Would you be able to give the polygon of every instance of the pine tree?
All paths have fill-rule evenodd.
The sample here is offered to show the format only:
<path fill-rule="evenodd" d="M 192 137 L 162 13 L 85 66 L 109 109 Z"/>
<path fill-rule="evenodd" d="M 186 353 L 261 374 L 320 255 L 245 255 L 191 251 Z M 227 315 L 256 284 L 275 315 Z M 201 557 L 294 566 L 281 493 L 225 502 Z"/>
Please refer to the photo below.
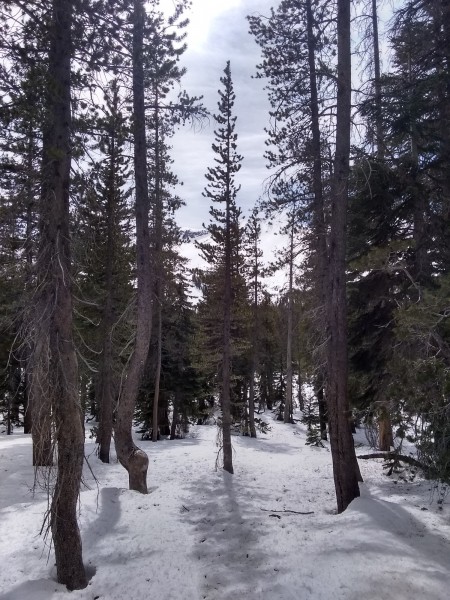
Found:
<path fill-rule="evenodd" d="M 327 396 L 331 447 L 338 512 L 344 511 L 352 500 L 359 495 L 358 479 L 359 471 L 351 431 L 351 416 L 348 395 L 346 275 L 345 271 L 346 247 L 346 218 L 348 199 L 348 186 L 350 147 L 351 107 L 351 59 L 350 36 L 350 0 L 338 0 L 337 30 L 338 42 L 336 134 L 332 191 L 331 224 L 329 246 L 329 288 L 327 298 L 327 320 L 328 332 L 327 355 Z"/>
<path fill-rule="evenodd" d="M 37 286 L 34 297 L 35 307 L 33 326 L 32 369 L 32 402 L 39 398 L 40 409 L 52 415 L 55 432 L 57 456 L 57 477 L 50 510 L 50 522 L 55 552 L 58 580 L 70 589 L 82 589 L 88 584 L 82 559 L 81 539 L 77 522 L 77 506 L 84 456 L 84 434 L 81 409 L 77 391 L 77 362 L 72 336 L 72 312 L 71 265 L 69 227 L 69 196 L 71 153 L 70 133 L 71 121 L 71 75 L 73 3 L 69 0 L 53 0 L 49 34 L 46 109 L 44 125 L 39 246 L 36 262 Z"/>
<path fill-rule="evenodd" d="M 135 189 L 136 249 L 137 306 L 136 311 L 136 330 L 133 351 L 128 366 L 125 380 L 121 389 L 114 431 L 118 459 L 128 472 L 130 489 L 147 494 L 147 482 L 148 456 L 134 444 L 132 436 L 133 415 L 150 342 L 152 325 L 152 287 L 153 277 L 150 252 L 149 201 L 146 133 L 145 118 L 144 69 L 144 31 L 146 11 L 143 0 L 133 0 L 132 20 L 133 26 L 132 55 L 133 133 Z"/>
<path fill-rule="evenodd" d="M 248 412 L 250 437 L 257 438 L 254 413 L 255 413 L 255 387 L 258 368 L 260 347 L 259 341 L 260 333 L 259 305 L 261 289 L 262 267 L 262 259 L 263 253 L 261 247 L 261 226 L 257 208 L 255 206 L 247 222 L 245 230 L 245 237 L 246 263 L 248 271 L 249 280 L 249 287 L 251 296 L 250 300 L 252 309 L 251 348 L 249 384 Z"/>
<path fill-rule="evenodd" d="M 178 181 L 171 168 L 169 140 L 173 134 L 175 125 L 201 112 L 201 108 L 196 105 L 197 98 L 189 98 L 186 93 L 180 92 L 177 101 L 170 101 L 169 96 L 175 86 L 180 83 L 185 71 L 179 64 L 179 60 L 185 50 L 183 29 L 187 22 L 181 20 L 186 7 L 186 1 L 177 2 L 174 14 L 168 20 L 157 9 L 158 2 L 152 9 L 147 26 L 147 58 L 145 66 L 147 115 L 148 119 L 148 156 L 151 167 L 150 188 L 150 199 L 152 210 L 152 260 L 154 267 L 154 337 L 156 337 L 156 361 L 152 403 L 153 407 L 152 422 L 152 441 L 157 442 L 159 427 L 158 410 L 162 362 L 164 293 L 167 286 L 167 275 L 165 267 L 165 255 L 169 240 L 168 232 L 170 228 L 168 216 L 174 213 L 181 203 L 180 199 L 172 193 Z"/>
<path fill-rule="evenodd" d="M 273 124 L 268 133 L 269 150 L 266 154 L 270 166 L 276 169 L 276 180 L 296 188 L 297 203 L 302 207 L 302 224 L 306 227 L 302 236 L 307 244 L 307 262 L 304 266 L 310 273 L 309 283 L 314 299 L 310 313 L 310 319 L 314 329 L 315 348 L 313 354 L 316 363 L 314 387 L 322 397 L 326 375 L 324 350 L 326 336 L 325 325 L 327 278 L 327 225 L 325 217 L 329 192 L 329 155 L 333 125 L 332 106 L 335 101 L 335 79 L 330 75 L 333 71 L 336 35 L 331 3 L 327 0 L 316 2 L 309 0 L 283 0 L 267 19 L 261 16 L 249 17 L 250 29 L 261 47 L 263 60 L 258 67 L 258 76 L 268 78 L 269 99 L 271 103 Z"/>
<path fill-rule="evenodd" d="M 113 79 L 104 90 L 104 105 L 93 122 L 99 137 L 91 152 L 102 155 L 92 166 L 90 172 L 79 177 L 78 196 L 76 204 L 77 224 L 73 234 L 75 240 L 76 278 L 80 299 L 76 305 L 78 354 L 82 356 L 86 379 L 94 390 L 94 414 L 99 417 L 98 436 L 100 460 L 108 463 L 113 424 L 113 412 L 118 394 L 120 374 L 124 366 L 123 362 L 127 357 L 123 352 L 128 336 L 129 322 L 124 316 L 132 294 L 131 277 L 131 264 L 132 260 L 130 223 L 131 216 L 129 180 L 130 176 L 130 164 L 125 155 L 125 145 L 129 135 L 127 97 L 119 80 Z"/>
<path fill-rule="evenodd" d="M 211 223 L 206 227 L 211 237 L 211 243 L 197 243 L 206 262 L 215 270 L 213 286 L 215 290 L 216 301 L 220 307 L 217 316 L 222 327 L 219 350 L 221 369 L 219 377 L 220 400 L 222 411 L 223 469 L 233 474 L 231 435 L 232 351 L 233 346 L 232 331 L 232 319 L 233 305 L 236 301 L 236 287 L 239 276 L 238 263 L 240 240 L 239 210 L 236 205 L 236 196 L 239 190 L 235 183 L 235 176 L 240 169 L 242 158 L 237 152 L 237 135 L 235 131 L 236 117 L 232 115 L 235 98 L 232 83 L 230 63 L 228 60 L 223 75 L 220 80 L 223 87 L 219 92 L 218 114 L 213 116 L 217 126 L 215 133 L 215 142 L 212 146 L 215 156 L 216 166 L 208 168 L 206 176 L 208 183 L 203 196 L 220 205 L 220 209 L 213 205 L 210 207 Z M 223 284 L 217 281 L 218 277 L 222 279 Z"/>

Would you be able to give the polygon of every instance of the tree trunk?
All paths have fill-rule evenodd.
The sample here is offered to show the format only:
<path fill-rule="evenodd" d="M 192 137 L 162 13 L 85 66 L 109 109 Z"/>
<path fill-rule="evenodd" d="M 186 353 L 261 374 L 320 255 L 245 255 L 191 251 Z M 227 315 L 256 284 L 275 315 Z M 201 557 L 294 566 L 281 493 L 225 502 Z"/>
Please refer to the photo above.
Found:
<path fill-rule="evenodd" d="M 155 384 L 153 401 L 152 424 L 152 441 L 155 442 L 158 440 L 159 423 L 159 406 L 160 386 L 161 372 L 162 350 L 162 320 L 161 307 L 159 304 L 157 307 L 157 360 L 155 378 Z"/>
<path fill-rule="evenodd" d="M 351 110 L 351 56 L 350 33 L 350 0 L 337 0 L 338 11 L 337 18 L 338 54 L 336 140 L 332 197 L 329 261 L 329 285 L 327 309 L 328 317 L 327 372 L 327 397 L 331 448 L 338 512 L 343 512 L 354 498 L 359 496 L 357 461 L 351 431 L 351 413 L 349 405 L 347 386 L 348 380 L 346 281 L 346 231 L 350 144 Z"/>
<path fill-rule="evenodd" d="M 289 261 L 289 278 L 288 301 L 287 330 L 286 363 L 286 399 L 284 409 L 284 423 L 292 423 L 293 411 L 293 396 L 292 392 L 293 384 L 292 346 L 293 322 L 293 300 L 292 296 L 293 292 L 293 271 L 294 255 L 295 203 L 292 212 L 292 220 L 290 234 Z"/>
<path fill-rule="evenodd" d="M 378 412 L 379 443 L 379 451 L 390 451 L 394 444 L 391 420 L 388 407 L 386 403 L 383 403 Z"/>
<path fill-rule="evenodd" d="M 373 44 L 374 77 L 375 107 L 375 123 L 376 145 L 377 157 L 380 161 L 384 159 L 384 146 L 382 120 L 382 98 L 381 75 L 380 55 L 379 44 L 378 17 L 377 4 L 377 0 L 372 0 L 372 22 Z"/>
<path fill-rule="evenodd" d="M 173 411 L 171 427 L 170 428 L 170 440 L 174 440 L 176 436 L 176 428 L 178 423 L 179 417 L 178 407 L 180 402 L 179 401 L 178 394 L 179 393 L 175 392 Z"/>
<path fill-rule="evenodd" d="M 58 581 L 72 590 L 84 588 L 87 583 L 82 557 L 81 539 L 77 521 L 77 507 L 84 456 L 84 436 L 82 410 L 79 404 L 77 362 L 72 336 L 72 307 L 69 228 L 69 194 L 71 155 L 71 58 L 72 48 L 71 33 L 73 4 L 71 0 L 53 0 L 49 48 L 46 118 L 44 126 L 39 250 L 37 258 L 37 287 L 34 299 L 36 311 L 34 326 L 35 338 L 32 350 L 32 365 L 33 413 L 44 410 L 49 412 L 33 420 L 33 431 L 42 416 L 48 424 L 51 413 L 53 417 L 57 455 L 57 477 L 50 508 L 50 522 L 55 552 Z"/>
<path fill-rule="evenodd" d="M 155 290 L 154 301 L 156 309 L 157 321 L 157 358 L 155 378 L 155 385 L 153 403 L 152 428 L 152 441 L 156 442 L 158 439 L 159 425 L 158 420 L 158 409 L 160 386 L 162 354 L 162 294 L 163 264 L 162 250 L 163 244 L 163 206 L 161 169 L 160 146 L 160 126 L 158 80 L 154 87 L 155 102 L 154 106 L 155 132 L 155 193 L 154 202 L 155 236 L 154 261 L 155 269 Z"/>
<path fill-rule="evenodd" d="M 32 458 L 34 467 L 49 467 L 53 465 L 52 419 L 51 412 L 51 397 L 45 393 L 45 384 L 41 379 L 45 374 L 45 366 L 43 369 L 39 368 L 41 353 L 45 351 L 42 346 L 43 342 L 35 340 L 36 347 L 32 349 L 28 365 L 30 382 L 29 387 L 29 407 L 28 411 L 31 412 L 32 432 Z M 36 333 L 36 337 L 40 334 Z"/>
<path fill-rule="evenodd" d="M 28 175 L 26 183 L 27 206 L 26 211 L 26 224 L 24 250 L 26 262 L 25 286 L 26 290 L 32 290 L 34 245 L 33 238 L 34 226 L 33 222 L 35 211 L 35 201 L 33 189 L 34 180 L 33 173 L 34 173 L 33 162 L 37 152 L 35 147 L 33 133 L 33 123 L 30 119 L 28 134 L 27 165 L 27 169 Z M 30 340 L 27 340 L 23 347 L 22 358 L 24 365 L 24 433 L 28 434 L 32 432 L 32 408 L 30 399 L 30 367 L 29 363 L 31 350 L 30 345 Z M 34 460 L 32 465 L 36 466 Z"/>
<path fill-rule="evenodd" d="M 29 389 L 30 385 L 29 380 L 30 378 L 28 370 L 28 362 L 29 358 L 27 356 L 26 361 L 24 376 L 25 381 L 24 382 L 24 434 L 30 434 L 32 431 L 32 427 L 31 406 L 29 398 Z"/>
<path fill-rule="evenodd" d="M 326 402 L 324 396 L 324 391 L 323 386 L 321 381 L 316 388 L 316 396 L 318 403 L 319 415 L 320 437 L 323 440 L 327 440 L 327 415 Z"/>
<path fill-rule="evenodd" d="M 303 394 L 302 389 L 302 377 L 300 368 L 299 367 L 298 378 L 297 377 L 298 385 L 298 397 L 299 407 L 302 412 L 304 411 L 305 407 L 305 403 Z"/>
<path fill-rule="evenodd" d="M 99 447 L 99 458 L 104 463 L 110 463 L 110 450 L 113 428 L 113 413 L 115 398 L 115 392 L 113 364 L 113 349 L 112 338 L 114 322 L 113 296 L 115 292 L 114 269 L 116 258 L 116 244 L 114 239 L 115 231 L 116 193 L 116 170 L 117 166 L 116 145 L 116 132 L 113 124 L 112 130 L 108 132 L 109 136 L 109 162 L 107 210 L 107 257 L 105 273 L 106 298 L 100 326 L 102 333 L 102 351 L 99 368 L 96 390 L 97 403 L 99 412 L 99 426 L 97 440 Z M 113 109 L 117 111 L 117 103 L 118 99 L 117 88 L 114 88 Z"/>
<path fill-rule="evenodd" d="M 255 403 L 254 405 L 255 391 L 254 381 L 256 369 L 252 367 L 252 370 L 249 385 L 249 425 L 250 435 L 253 439 L 257 437 L 256 431 L 254 414 L 255 412 Z"/>
<path fill-rule="evenodd" d="M 311 147 L 313 163 L 313 191 L 314 195 L 313 216 L 313 227 L 314 243 L 313 250 L 315 257 L 315 269 L 316 273 L 315 290 L 317 308 L 315 321 L 318 337 L 318 346 L 316 350 L 319 378 L 323 383 L 326 379 L 325 367 L 326 359 L 324 354 L 326 335 L 326 314 L 328 287 L 327 264 L 328 256 L 323 185 L 322 151 L 316 61 L 317 47 L 317 38 L 314 32 L 314 18 L 312 4 L 312 0 L 306 0 L 307 34 L 309 77 L 311 101 L 311 127 L 312 143 Z M 319 405 L 319 416 L 321 407 Z"/>
<path fill-rule="evenodd" d="M 221 404 L 222 410 L 222 419 L 223 469 L 233 474 L 231 434 L 231 331 L 231 253 L 230 230 L 229 202 L 227 202 L 226 214 L 227 212 L 226 241 L 225 273 L 224 308 L 223 343 Z"/>
<path fill-rule="evenodd" d="M 148 456 L 133 443 L 132 432 L 133 414 L 147 356 L 151 336 L 152 306 L 152 292 L 149 223 L 149 202 L 147 173 L 143 55 L 143 45 L 145 12 L 143 0 L 133 0 L 133 122 L 134 144 L 135 192 L 137 282 L 137 318 L 134 348 L 129 363 L 124 384 L 122 388 L 118 404 L 114 431 L 117 455 L 120 462 L 128 472 L 130 489 L 147 494 L 147 480 Z"/>
<path fill-rule="evenodd" d="M 258 306 L 258 298 L 259 248 L 258 244 L 259 240 L 259 223 L 255 214 L 253 214 L 255 227 L 254 236 L 254 256 L 253 299 L 253 317 L 252 340 L 252 346 L 251 369 L 249 385 L 249 397 L 248 401 L 249 411 L 249 421 L 250 435 L 253 439 L 257 437 L 254 417 L 255 411 L 255 379 L 257 370 L 258 358 L 259 315 Z"/>
<path fill-rule="evenodd" d="M 113 427 L 114 390 L 113 381 L 114 376 L 112 368 L 112 351 L 111 328 L 108 327 L 103 340 L 102 355 L 99 370 L 99 378 L 97 390 L 97 394 L 99 411 L 99 426 L 97 440 L 99 447 L 99 458 L 104 463 L 110 463 L 110 450 Z"/>
<path fill-rule="evenodd" d="M 442 175 L 442 183 L 443 195 L 445 206 L 450 215 L 450 0 L 441 0 L 442 39 L 441 47 L 443 54 L 443 60 L 440 61 L 444 67 L 442 76 L 444 80 L 443 93 L 443 100 L 441 114 L 441 120 L 442 124 L 441 131 L 442 138 L 441 149 Z"/>
<path fill-rule="evenodd" d="M 233 474 L 232 450 L 231 437 L 231 331 L 232 273 L 231 256 L 232 252 L 231 243 L 230 186 L 229 175 L 227 172 L 226 191 L 226 204 L 225 259 L 225 280 L 223 310 L 224 319 L 223 324 L 222 390 L 221 397 L 222 415 L 223 469 Z"/>

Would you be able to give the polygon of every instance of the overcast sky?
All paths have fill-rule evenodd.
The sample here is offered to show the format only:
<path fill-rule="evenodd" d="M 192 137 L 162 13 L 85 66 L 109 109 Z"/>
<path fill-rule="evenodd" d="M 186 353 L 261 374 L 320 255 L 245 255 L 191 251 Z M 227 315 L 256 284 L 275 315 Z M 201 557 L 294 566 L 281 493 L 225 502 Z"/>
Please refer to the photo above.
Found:
<path fill-rule="evenodd" d="M 264 156 L 266 135 L 264 129 L 269 123 L 269 106 L 263 80 L 254 79 L 256 66 L 260 61 L 260 50 L 249 30 L 247 15 L 257 14 L 270 15 L 270 7 L 278 5 L 278 0 L 192 0 L 192 9 L 187 13 L 190 23 L 187 29 L 187 50 L 182 58 L 182 65 L 188 69 L 181 86 L 191 95 L 204 96 L 204 104 L 211 113 L 217 112 L 218 90 L 221 86 L 219 82 L 228 59 L 231 63 L 231 69 L 236 97 L 235 112 L 237 117 L 238 151 L 244 157 L 242 168 L 235 178 L 241 186 L 237 201 L 244 215 L 248 215 L 256 202 L 263 194 L 269 173 Z M 183 229 L 202 229 L 202 223 L 209 223 L 209 200 L 201 196 L 206 183 L 205 176 L 208 166 L 213 166 L 214 155 L 210 147 L 214 140 L 214 121 L 212 120 L 197 132 L 186 126 L 177 132 L 173 140 L 174 170 L 185 185 L 178 191 L 187 204 L 178 212 L 178 220 Z M 275 249 L 283 240 L 265 227 L 263 231 L 263 246 L 266 260 L 271 260 Z M 183 246 L 183 251 L 196 266 L 200 263 L 193 243 Z M 391 14 L 390 2 L 386 0 L 379 10 L 382 20 L 386 20 Z M 173 6 L 175 0 L 159 0 L 164 10 Z M 384 47 L 383 58 L 387 61 L 386 43 L 382 42 Z M 354 66 L 354 78 L 358 78 L 356 60 Z M 353 35 L 358 35 L 356 28 Z"/>
<path fill-rule="evenodd" d="M 182 64 L 189 70 L 183 80 L 183 87 L 191 95 L 203 95 L 206 108 L 212 113 L 217 113 L 218 89 L 222 86 L 219 81 L 228 59 L 231 63 L 231 70 L 236 97 L 235 112 L 237 117 L 238 151 L 244 158 L 241 170 L 235 178 L 242 187 L 236 200 L 246 216 L 263 192 L 268 173 L 264 156 L 266 136 L 263 129 L 268 123 L 269 106 L 263 82 L 252 78 L 256 72 L 256 65 L 260 59 L 259 48 L 248 30 L 247 15 L 256 13 L 269 14 L 270 6 L 275 5 L 274 0 L 192 0 L 192 10 L 188 14 L 190 21 L 187 31 L 187 50 L 182 59 Z M 214 155 L 210 147 L 214 140 L 214 122 L 212 118 L 201 130 L 194 131 L 187 126 L 179 130 L 173 140 L 174 169 L 184 184 L 179 193 L 187 205 L 178 212 L 178 220 L 183 228 L 202 229 L 202 223 L 209 223 L 209 200 L 201 196 L 206 183 L 205 174 L 208 166 L 213 166 Z M 274 235 L 265 233 L 265 245 L 272 247 Z M 184 250 L 193 259 L 196 252 L 192 246 Z M 161 6 L 172 6 L 172 0 L 162 0 Z"/>

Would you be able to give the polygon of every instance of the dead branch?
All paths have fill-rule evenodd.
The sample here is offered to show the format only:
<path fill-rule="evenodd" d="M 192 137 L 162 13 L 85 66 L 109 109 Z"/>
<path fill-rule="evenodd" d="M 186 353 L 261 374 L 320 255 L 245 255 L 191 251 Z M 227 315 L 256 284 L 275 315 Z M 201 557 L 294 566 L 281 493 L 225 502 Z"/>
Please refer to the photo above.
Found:
<path fill-rule="evenodd" d="M 309 515 L 314 514 L 314 511 L 307 512 L 303 512 L 291 510 L 283 509 L 285 510 L 275 510 L 260 508 L 261 510 L 265 512 L 276 513 L 287 513 L 292 514 Z"/>

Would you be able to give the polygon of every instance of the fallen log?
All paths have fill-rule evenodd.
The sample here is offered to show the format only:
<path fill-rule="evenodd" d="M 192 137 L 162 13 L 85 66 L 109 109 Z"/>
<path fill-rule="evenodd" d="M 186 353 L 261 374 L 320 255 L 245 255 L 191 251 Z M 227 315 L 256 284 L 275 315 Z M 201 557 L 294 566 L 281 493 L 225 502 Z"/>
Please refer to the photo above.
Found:
<path fill-rule="evenodd" d="M 366 455 L 360 455 L 356 457 L 359 459 L 365 459 L 363 460 L 372 459 L 378 459 L 380 458 L 388 460 L 400 461 L 412 466 L 419 468 L 424 471 L 427 471 L 427 467 L 422 463 L 410 456 L 399 454 L 396 452 L 379 452 L 375 453 Z"/>

